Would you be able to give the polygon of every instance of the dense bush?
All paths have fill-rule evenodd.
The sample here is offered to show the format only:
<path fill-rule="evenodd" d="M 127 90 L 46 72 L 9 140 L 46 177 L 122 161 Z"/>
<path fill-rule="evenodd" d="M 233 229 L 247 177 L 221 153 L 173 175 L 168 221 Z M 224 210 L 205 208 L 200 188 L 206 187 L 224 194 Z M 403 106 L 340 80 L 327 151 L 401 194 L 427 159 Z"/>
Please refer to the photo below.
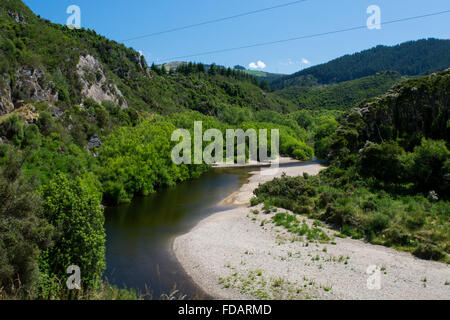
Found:
<path fill-rule="evenodd" d="M 324 86 L 296 86 L 290 87 L 274 92 L 274 94 L 282 98 L 295 102 L 300 109 L 309 110 L 341 110 L 346 111 L 368 98 L 372 98 L 385 93 L 394 85 L 403 79 L 399 73 L 393 72 L 381 72 L 381 73 L 371 76 L 345 82 Z"/>
<path fill-rule="evenodd" d="M 33 295 L 35 287 L 39 280 L 38 258 L 42 250 L 47 249 L 51 244 L 54 229 L 43 216 L 42 201 L 35 190 L 36 186 L 35 182 L 26 180 L 23 176 L 21 170 L 21 161 L 16 154 L 17 150 L 13 149 L 7 152 L 7 158 L 0 171 L 0 288 L 9 293 L 16 291 L 21 296 Z"/>
<path fill-rule="evenodd" d="M 24 138 L 24 133 L 23 124 L 18 115 L 13 114 L 13 115 L 8 116 L 4 121 L 0 123 L 0 137 L 2 136 L 13 142 L 16 146 L 20 146 L 21 143 Z"/>
<path fill-rule="evenodd" d="M 373 143 L 368 142 L 364 148 L 360 151 L 358 159 L 358 170 L 363 176 L 370 177 L 374 177 L 381 180 L 389 182 L 399 182 L 404 174 L 405 167 L 401 164 L 401 157 L 406 153 L 396 142 L 386 142 L 378 145 Z"/>
<path fill-rule="evenodd" d="M 106 138 L 100 149 L 100 163 L 99 176 L 103 185 L 104 199 L 109 203 L 119 203 L 128 202 L 136 195 L 147 195 L 154 192 L 159 188 L 174 186 L 176 182 L 183 181 L 197 176 L 209 168 L 203 165 L 195 166 L 182 165 L 178 166 L 173 163 L 171 157 L 171 152 L 176 143 L 171 141 L 171 135 L 176 128 L 170 121 L 159 119 L 151 121 L 146 121 L 135 127 L 120 128 Z"/>
<path fill-rule="evenodd" d="M 312 218 L 323 220 L 336 228 L 344 235 L 359 239 L 363 238 L 373 243 L 396 247 L 409 251 L 422 258 L 438 260 L 447 260 L 450 252 L 448 231 L 450 227 L 448 216 L 450 209 L 450 203 L 442 201 L 437 202 L 422 196 L 395 196 L 374 188 L 369 182 L 348 171 L 343 172 L 338 169 L 332 168 L 322 172 L 318 177 L 282 177 L 260 186 L 255 192 L 258 202 L 266 202 L 292 211 L 298 214 L 306 214 Z"/>
<path fill-rule="evenodd" d="M 450 193 L 450 151 L 447 149 L 445 141 L 423 140 L 420 146 L 417 146 L 409 157 L 408 161 L 405 166 L 408 171 L 409 181 L 414 182 L 419 189 L 426 192 L 433 190 L 441 192 L 443 197 L 448 197 Z"/>
<path fill-rule="evenodd" d="M 104 216 L 101 207 L 101 194 L 98 190 L 98 183 L 93 175 L 86 175 L 73 178 L 64 174 L 57 174 L 49 183 L 42 188 L 43 205 L 45 218 L 54 226 L 58 235 L 53 246 L 44 251 L 41 256 L 41 271 L 47 274 L 50 278 L 59 279 L 65 279 L 67 275 L 66 271 L 68 267 L 74 265 L 79 266 L 81 270 L 82 288 L 91 289 L 98 285 L 105 268 L 105 245 Z"/>

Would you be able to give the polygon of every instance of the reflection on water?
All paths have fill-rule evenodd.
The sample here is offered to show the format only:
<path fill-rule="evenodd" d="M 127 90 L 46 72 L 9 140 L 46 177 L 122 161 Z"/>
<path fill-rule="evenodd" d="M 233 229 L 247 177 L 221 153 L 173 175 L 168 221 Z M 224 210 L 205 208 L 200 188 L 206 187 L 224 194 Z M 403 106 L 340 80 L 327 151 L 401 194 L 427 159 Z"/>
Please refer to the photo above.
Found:
<path fill-rule="evenodd" d="M 182 183 L 173 188 L 162 190 L 148 197 L 137 198 L 130 204 L 105 209 L 106 221 L 105 225 L 107 234 L 106 253 L 107 269 L 105 276 L 112 283 L 120 287 L 135 288 L 145 293 L 147 285 L 153 294 L 156 299 L 163 293 L 170 293 L 175 286 L 179 290 L 190 298 L 199 297 L 205 298 L 204 294 L 190 281 L 174 257 L 171 248 L 173 237 L 187 232 L 203 218 L 215 212 L 224 210 L 229 208 L 216 206 L 220 201 L 238 189 L 248 176 L 249 169 L 215 169 L 198 179 Z"/>

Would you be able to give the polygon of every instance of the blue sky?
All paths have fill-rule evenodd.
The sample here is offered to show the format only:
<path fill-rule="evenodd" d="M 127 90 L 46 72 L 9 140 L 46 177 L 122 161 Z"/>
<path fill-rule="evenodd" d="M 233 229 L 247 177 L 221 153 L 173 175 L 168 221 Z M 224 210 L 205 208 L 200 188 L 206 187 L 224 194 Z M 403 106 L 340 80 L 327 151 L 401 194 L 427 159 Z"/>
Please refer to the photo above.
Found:
<path fill-rule="evenodd" d="M 143 53 L 149 63 L 167 61 L 168 58 L 277 40 L 365 25 L 369 15 L 365 12 L 370 5 L 378 5 L 381 9 L 382 22 L 446 10 L 450 10 L 449 0 L 309 0 L 301 3 L 248 16 L 185 30 L 127 42 L 125 44 Z M 26 4 L 37 14 L 56 23 L 65 24 L 69 15 L 65 12 L 69 5 L 78 5 L 81 9 L 81 24 L 83 28 L 95 29 L 98 33 L 119 42 L 123 40 L 147 34 L 287 3 L 294 0 L 166 0 L 162 1 L 142 0 L 24 0 Z M 195 57 L 184 60 L 232 66 L 238 64 L 248 67 L 252 62 L 262 70 L 270 72 L 291 73 L 310 66 L 326 62 L 337 57 L 370 48 L 379 44 L 394 45 L 405 41 L 431 37 L 450 39 L 450 12 L 444 15 L 431 17 L 384 26 L 381 30 L 370 30 L 366 29 L 267 46 Z"/>

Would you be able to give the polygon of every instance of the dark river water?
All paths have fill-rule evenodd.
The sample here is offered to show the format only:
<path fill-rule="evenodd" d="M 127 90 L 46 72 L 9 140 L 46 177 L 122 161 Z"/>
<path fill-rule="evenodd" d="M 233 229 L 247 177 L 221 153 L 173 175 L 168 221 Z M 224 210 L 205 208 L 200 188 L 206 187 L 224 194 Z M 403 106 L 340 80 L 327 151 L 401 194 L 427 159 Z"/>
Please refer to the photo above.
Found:
<path fill-rule="evenodd" d="M 105 209 L 106 221 L 105 225 L 107 234 L 106 251 L 107 268 L 105 275 L 109 282 L 122 288 L 133 288 L 138 290 L 143 294 L 150 291 L 153 297 L 157 299 L 164 293 L 170 293 L 175 288 L 188 298 L 208 298 L 190 279 L 185 273 L 177 261 L 171 249 L 173 239 L 178 235 L 186 233 L 191 229 L 203 218 L 216 212 L 226 210 L 230 207 L 219 207 L 218 203 L 237 190 L 247 180 L 248 172 L 256 169 L 213 169 L 198 179 L 182 183 L 173 188 L 162 190 L 148 197 L 135 198 L 130 204 Z"/>

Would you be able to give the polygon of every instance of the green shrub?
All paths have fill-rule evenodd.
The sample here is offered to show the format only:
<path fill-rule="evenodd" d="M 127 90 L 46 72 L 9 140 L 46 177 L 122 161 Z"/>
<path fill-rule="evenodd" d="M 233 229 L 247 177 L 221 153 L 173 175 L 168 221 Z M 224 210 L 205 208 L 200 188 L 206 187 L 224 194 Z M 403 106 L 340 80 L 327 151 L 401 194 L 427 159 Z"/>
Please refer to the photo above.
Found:
<path fill-rule="evenodd" d="M 429 244 L 421 244 L 414 250 L 413 254 L 418 257 L 422 259 L 429 260 L 440 260 L 445 257 L 446 254 L 439 248 L 437 246 Z"/>
<path fill-rule="evenodd" d="M 449 180 L 448 182 L 450 150 L 447 149 L 445 141 L 439 141 L 427 140 L 423 139 L 420 146 L 416 147 L 412 156 L 413 160 L 413 164 L 410 170 L 411 181 L 414 181 L 419 189 L 427 192 L 433 190 L 440 192 L 442 192 L 441 196 L 447 196 L 449 190 Z"/>
<path fill-rule="evenodd" d="M 3 136 L 12 141 L 15 145 L 20 147 L 21 143 L 24 138 L 24 133 L 23 124 L 18 115 L 14 114 L 13 114 L 9 116 L 4 121 L 0 123 L 0 136 Z"/>
<path fill-rule="evenodd" d="M 368 177 L 372 176 L 384 181 L 391 182 L 398 182 L 400 179 L 400 175 L 404 169 L 401 165 L 400 157 L 404 154 L 404 150 L 396 142 L 384 142 L 386 143 L 379 144 L 367 143 L 365 147 L 360 151 L 357 164 L 359 172 L 364 176 Z"/>
<path fill-rule="evenodd" d="M 41 113 L 40 111 L 39 118 L 37 124 L 42 135 L 47 136 L 49 136 L 52 131 L 53 131 L 55 123 L 54 124 L 54 119 L 52 118 L 51 114 L 46 111 L 42 111 Z"/>
<path fill-rule="evenodd" d="M 66 269 L 73 264 L 81 268 L 82 289 L 92 289 L 98 285 L 105 268 L 105 242 L 104 217 L 101 207 L 101 194 L 98 190 L 98 184 L 94 175 L 86 175 L 74 178 L 64 174 L 57 174 L 47 185 L 43 187 L 44 211 L 46 219 L 55 227 L 59 235 L 54 245 L 42 253 L 41 260 L 41 267 L 51 278 L 62 279 L 67 278 Z"/>
<path fill-rule="evenodd" d="M 35 286 L 39 280 L 38 258 L 42 250 L 47 249 L 51 244 L 54 232 L 54 228 L 43 218 L 42 202 L 36 191 L 35 181 L 26 180 L 22 175 L 21 164 L 22 159 L 18 158 L 17 150 L 9 149 L 7 155 L 7 159 L 0 170 L 0 284 L 0 288 L 9 293 L 14 293 L 24 297 L 34 294 Z"/>

